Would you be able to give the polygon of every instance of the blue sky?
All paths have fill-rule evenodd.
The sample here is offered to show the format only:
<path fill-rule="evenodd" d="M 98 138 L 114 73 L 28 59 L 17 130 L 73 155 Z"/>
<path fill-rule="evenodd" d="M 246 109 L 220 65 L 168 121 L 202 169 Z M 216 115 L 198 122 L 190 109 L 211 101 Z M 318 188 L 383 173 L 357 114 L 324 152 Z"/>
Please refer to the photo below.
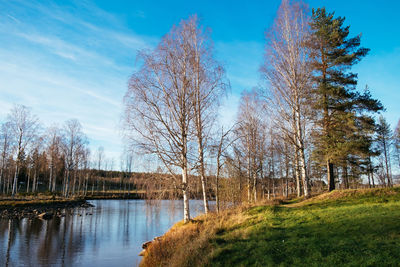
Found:
<path fill-rule="evenodd" d="M 14 103 L 29 105 L 47 127 L 55 122 L 61 125 L 66 119 L 77 118 L 82 123 L 85 133 L 89 136 L 92 151 L 101 145 L 105 148 L 106 155 L 118 162 L 122 148 L 120 132 L 120 118 L 122 110 L 122 98 L 127 89 L 128 78 L 138 66 L 134 58 L 138 49 L 154 47 L 158 41 L 172 26 L 192 14 L 198 14 L 204 26 L 211 28 L 216 51 L 216 57 L 225 65 L 232 89 L 221 110 L 223 121 L 228 123 L 234 119 L 240 93 L 243 89 L 249 89 L 260 84 L 258 70 L 262 61 L 265 42 L 264 33 L 272 23 L 280 1 L 276 0 L 262 1 L 118 1 L 36 1 L 0 0 L 0 120 L 3 120 Z M 371 49 L 370 54 L 353 69 L 359 74 L 359 88 L 370 87 L 373 96 L 381 100 L 387 109 L 385 116 L 393 126 L 400 117 L 400 29 L 398 19 L 399 1 L 341 1 L 321 1 L 309 0 L 308 4 L 312 7 L 324 6 L 330 11 L 335 11 L 337 15 L 346 17 L 346 24 L 350 25 L 352 34 L 362 33 L 362 45 Z"/>

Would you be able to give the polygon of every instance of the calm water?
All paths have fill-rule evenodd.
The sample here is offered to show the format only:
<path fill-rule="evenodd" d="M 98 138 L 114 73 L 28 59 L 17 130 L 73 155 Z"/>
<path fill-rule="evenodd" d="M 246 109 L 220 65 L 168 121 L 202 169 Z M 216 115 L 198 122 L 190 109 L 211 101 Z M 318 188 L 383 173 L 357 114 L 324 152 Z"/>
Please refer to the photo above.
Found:
<path fill-rule="evenodd" d="M 136 266 L 140 261 L 139 253 L 143 243 L 163 234 L 176 222 L 183 218 L 183 206 L 182 201 L 164 200 L 151 203 L 141 200 L 95 200 L 90 202 L 96 207 L 85 209 L 77 208 L 61 218 L 56 217 L 47 221 L 38 219 L 6 220 L 0 219 L 0 266 L 112 266 L 116 267 L 123 266 Z M 194 200 L 190 202 L 191 214 L 193 216 L 202 212 L 203 208 L 201 201 Z"/>

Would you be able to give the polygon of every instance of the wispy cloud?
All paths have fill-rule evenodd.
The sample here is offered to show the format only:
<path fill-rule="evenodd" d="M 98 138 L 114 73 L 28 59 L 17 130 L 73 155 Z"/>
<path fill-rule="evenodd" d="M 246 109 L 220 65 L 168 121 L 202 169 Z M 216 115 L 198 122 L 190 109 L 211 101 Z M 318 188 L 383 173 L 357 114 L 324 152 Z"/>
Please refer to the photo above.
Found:
<path fill-rule="evenodd" d="M 101 144 L 109 156 L 118 158 L 123 149 L 118 129 L 122 107 L 122 98 L 126 90 L 127 80 L 134 68 L 136 50 L 153 46 L 156 39 L 150 36 L 141 36 L 124 27 L 115 16 L 85 1 L 78 1 L 68 9 L 51 2 L 46 3 L 31 1 L 12 1 L 0 3 L 0 8 L 9 12 L 0 16 L 0 79 L 0 103 L 2 107 L 0 111 L 0 118 L 4 118 L 14 102 L 32 107 L 34 112 L 49 126 L 54 123 L 62 124 L 67 119 L 76 118 L 81 122 L 88 136 L 93 150 Z"/>

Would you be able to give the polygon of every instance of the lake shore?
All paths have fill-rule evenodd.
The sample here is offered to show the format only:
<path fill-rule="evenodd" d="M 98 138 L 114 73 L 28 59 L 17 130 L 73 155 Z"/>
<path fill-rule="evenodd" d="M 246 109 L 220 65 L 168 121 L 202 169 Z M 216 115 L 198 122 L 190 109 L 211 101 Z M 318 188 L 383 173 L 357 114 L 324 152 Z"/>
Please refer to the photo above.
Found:
<path fill-rule="evenodd" d="M 28 218 L 42 218 L 49 219 L 55 216 L 61 217 L 65 216 L 64 211 L 79 207 L 88 208 L 93 206 L 84 199 L 80 198 L 72 199 L 53 199 L 49 198 L 27 199 L 18 198 L 13 200 L 7 199 L 0 200 L 0 218 L 7 219 L 13 218 L 17 219 Z"/>
<path fill-rule="evenodd" d="M 318 264 L 322 266 L 347 265 L 362 266 L 360 265 L 389 266 L 397 265 L 400 259 L 398 251 L 400 240 L 398 233 L 400 209 L 400 187 L 390 188 L 347 190 L 338 190 L 323 194 L 304 200 L 299 198 L 278 203 L 261 203 L 257 205 L 239 207 L 219 213 L 198 216 L 188 223 L 179 222 L 158 239 L 146 244 L 140 266 L 252 266 L 303 265 L 312 266 Z"/>
<path fill-rule="evenodd" d="M 0 199 L 0 218 L 16 218 L 20 219 L 25 218 L 42 218 L 44 213 L 50 215 L 44 217 L 49 218 L 53 216 L 61 217 L 65 215 L 63 211 L 64 209 L 68 210 L 79 207 L 84 208 L 88 208 L 93 206 L 86 200 L 116 199 L 145 199 L 146 196 L 144 192 L 111 192 L 99 192 L 82 197 L 64 199 L 58 196 L 45 195 L 31 196 L 16 196 L 15 198 L 7 197 Z"/>

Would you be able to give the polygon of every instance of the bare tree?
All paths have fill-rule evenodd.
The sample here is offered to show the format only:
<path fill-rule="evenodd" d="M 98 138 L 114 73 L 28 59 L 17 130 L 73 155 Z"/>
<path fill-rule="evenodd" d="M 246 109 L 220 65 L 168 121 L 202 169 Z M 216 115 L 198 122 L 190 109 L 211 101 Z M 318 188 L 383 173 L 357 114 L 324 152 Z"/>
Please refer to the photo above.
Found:
<path fill-rule="evenodd" d="M 379 152 L 381 153 L 382 159 L 382 166 L 384 166 L 385 172 L 384 171 L 386 178 L 388 187 L 392 187 L 393 185 L 391 171 L 390 158 L 391 160 L 390 154 L 390 150 L 392 143 L 392 133 L 389 125 L 386 120 L 383 116 L 380 116 L 376 128 L 376 142 L 378 146 Z"/>
<path fill-rule="evenodd" d="M 399 120 L 395 129 L 393 138 L 394 142 L 394 153 L 399 169 L 400 167 L 400 120 Z"/>
<path fill-rule="evenodd" d="M 234 138 L 230 139 L 229 136 L 234 128 L 237 126 L 235 125 L 225 132 L 222 126 L 219 132 L 218 133 L 214 144 L 211 149 L 215 157 L 216 161 L 215 187 L 216 207 L 216 211 L 219 212 L 220 210 L 220 178 L 222 169 L 225 163 L 226 162 L 222 159 L 227 155 L 225 155 L 230 146 L 237 140 Z"/>
<path fill-rule="evenodd" d="M 61 155 L 61 147 L 63 138 L 62 135 L 61 130 L 56 126 L 51 126 L 47 131 L 47 148 L 47 152 L 49 163 L 49 183 L 48 187 L 49 191 L 54 192 L 56 191 L 57 177 L 56 175 L 57 171 L 58 163 L 60 159 Z"/>
<path fill-rule="evenodd" d="M 99 147 L 98 148 L 97 153 L 96 157 L 97 155 L 97 170 L 101 170 L 101 168 L 104 158 L 104 148 L 105 147 L 101 146 Z"/>
<path fill-rule="evenodd" d="M 199 26 L 197 16 L 193 16 L 188 20 L 183 28 L 184 34 L 188 36 L 193 56 L 191 64 L 191 81 L 193 93 L 194 123 L 195 127 L 198 146 L 199 175 L 201 180 L 205 213 L 208 213 L 209 208 L 208 206 L 204 156 L 205 150 L 207 146 L 208 134 L 217 113 L 217 108 L 219 100 L 226 90 L 228 83 L 225 78 L 225 72 L 223 68 L 213 57 L 213 45 L 211 40 L 207 33 Z"/>
<path fill-rule="evenodd" d="M 258 152 L 261 148 L 264 151 L 261 147 L 265 145 L 265 136 L 264 132 L 266 129 L 265 121 L 263 119 L 263 111 L 262 113 L 263 105 L 260 96 L 255 90 L 250 92 L 244 91 L 241 98 L 240 103 L 237 122 L 238 126 L 235 132 L 237 136 L 242 152 L 246 159 L 247 163 L 247 194 L 248 202 L 257 200 L 257 176 L 259 176 L 260 168 L 262 165 Z"/>
<path fill-rule="evenodd" d="M 130 139 L 146 153 L 157 155 L 162 162 L 178 183 L 176 168 L 181 169 L 181 180 L 180 187 L 182 191 L 184 206 L 184 222 L 190 221 L 188 190 L 189 154 L 188 149 L 191 135 L 190 128 L 193 117 L 193 105 L 192 101 L 193 95 L 191 71 L 194 56 L 191 44 L 191 36 L 187 30 L 190 20 L 182 21 L 178 26 L 174 26 L 170 32 L 164 36 L 154 51 L 143 51 L 138 54 L 143 63 L 139 71 L 133 74 L 130 80 L 128 91 L 124 98 L 125 108 L 125 126 Z"/>
<path fill-rule="evenodd" d="M 69 195 L 71 188 L 70 181 L 71 183 L 71 176 L 77 165 L 78 164 L 77 159 L 78 159 L 77 155 L 83 150 L 85 145 L 87 144 L 87 140 L 86 136 L 82 131 L 82 127 L 78 120 L 72 119 L 65 122 L 63 130 L 63 134 L 64 138 L 62 147 L 65 160 L 66 169 L 64 179 L 63 185 L 63 189 L 64 197 L 67 197 Z M 73 186 L 75 183 L 75 178 L 73 182 Z"/>
<path fill-rule="evenodd" d="M 11 124 L 10 122 L 6 122 L 1 125 L 0 134 L 0 143 L 1 155 L 0 184 L 0 193 L 2 189 L 3 195 L 5 192 L 6 186 L 5 180 L 4 173 L 7 167 L 6 165 L 7 161 L 8 158 L 11 152 L 11 147 L 12 137 L 11 128 Z"/>
<path fill-rule="evenodd" d="M 271 109 L 275 114 L 276 124 L 281 130 L 286 140 L 288 136 L 297 151 L 295 152 L 296 158 L 295 163 L 299 168 L 303 183 L 304 194 L 306 198 L 310 195 L 309 180 L 306 169 L 305 144 L 305 135 L 304 131 L 307 120 L 308 107 L 307 102 L 311 88 L 311 69 L 308 60 L 308 50 L 304 45 L 309 33 L 308 19 L 306 15 L 305 7 L 301 4 L 297 2 L 291 3 L 287 0 L 283 0 L 279 9 L 277 17 L 271 29 L 267 34 L 269 44 L 266 50 L 264 65 L 260 68 L 264 78 L 268 81 L 270 88 L 270 99 L 272 104 Z"/>
<path fill-rule="evenodd" d="M 32 162 L 33 174 L 33 178 L 32 183 L 31 192 L 35 193 L 38 189 L 38 185 L 39 181 L 38 178 L 40 170 L 41 164 L 41 159 L 40 155 L 43 149 L 44 136 L 38 136 L 35 141 L 32 145 L 31 158 Z M 29 178 L 28 176 L 27 191 L 28 193 L 29 185 Z"/>
<path fill-rule="evenodd" d="M 20 169 L 20 165 L 21 161 L 24 157 L 24 153 L 26 152 L 28 148 L 34 141 L 37 136 L 39 129 L 39 125 L 37 117 L 32 114 L 30 109 L 25 106 L 21 105 L 15 105 L 8 115 L 8 120 L 11 130 L 13 138 L 13 143 L 15 159 L 15 169 L 12 190 L 12 194 L 13 196 L 17 193 L 18 189 L 18 177 Z"/>
<path fill-rule="evenodd" d="M 101 167 L 104 160 L 104 148 L 103 146 L 99 146 L 97 152 L 96 158 L 97 156 L 97 170 L 100 171 L 101 170 Z M 100 176 L 100 175 L 97 178 L 97 191 L 98 189 L 99 182 Z M 105 177 L 103 180 L 103 192 L 104 194 L 105 181 Z M 101 173 L 99 172 L 99 174 Z"/>

